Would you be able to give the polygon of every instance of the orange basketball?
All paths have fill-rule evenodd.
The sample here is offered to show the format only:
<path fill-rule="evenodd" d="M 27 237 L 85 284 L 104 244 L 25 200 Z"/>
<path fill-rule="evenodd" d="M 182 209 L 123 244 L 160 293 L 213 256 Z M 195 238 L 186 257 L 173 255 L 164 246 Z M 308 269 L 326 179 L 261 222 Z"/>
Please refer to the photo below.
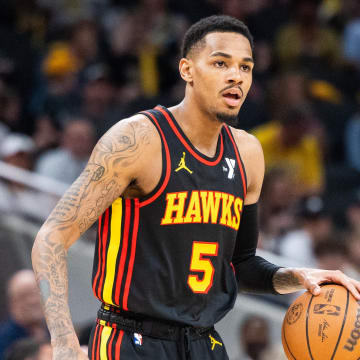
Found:
<path fill-rule="evenodd" d="M 341 285 L 322 285 L 320 295 L 314 297 L 311 293 L 307 292 L 298 297 L 290 306 L 284 318 L 282 328 L 282 342 L 287 358 L 291 360 L 360 360 L 360 302 L 358 303 L 347 289 Z"/>

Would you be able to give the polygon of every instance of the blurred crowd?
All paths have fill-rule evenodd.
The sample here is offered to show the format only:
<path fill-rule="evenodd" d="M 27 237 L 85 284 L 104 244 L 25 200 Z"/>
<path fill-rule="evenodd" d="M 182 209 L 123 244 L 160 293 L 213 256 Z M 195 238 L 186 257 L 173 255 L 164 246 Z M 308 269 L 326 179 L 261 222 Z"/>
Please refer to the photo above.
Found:
<path fill-rule="evenodd" d="M 188 27 L 196 20 L 212 14 L 227 14 L 245 21 L 255 38 L 255 63 L 253 84 L 246 101 L 239 114 L 238 127 L 254 134 L 262 142 L 267 168 L 260 205 L 260 247 L 310 266 L 342 270 L 360 280 L 360 3 L 356 0 L 74 0 L 13 0 L 0 0 L 0 161 L 69 184 L 74 181 L 84 167 L 95 143 L 103 133 L 118 121 L 137 112 L 159 104 L 170 106 L 180 101 L 184 94 L 184 85 L 177 72 L 181 40 Z M 44 220 L 54 204 L 54 200 L 16 181 L 0 180 L 0 213 L 18 214 L 39 224 Z M 45 339 L 39 338 L 37 343 L 23 343 L 24 348 L 41 349 Z"/>

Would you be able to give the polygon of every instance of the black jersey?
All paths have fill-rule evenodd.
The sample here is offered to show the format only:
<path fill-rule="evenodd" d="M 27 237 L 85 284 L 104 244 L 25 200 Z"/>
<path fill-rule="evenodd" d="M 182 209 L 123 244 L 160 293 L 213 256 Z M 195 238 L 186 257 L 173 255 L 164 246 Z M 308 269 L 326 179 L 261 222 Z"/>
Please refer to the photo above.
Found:
<path fill-rule="evenodd" d="M 152 110 L 143 112 L 156 126 L 162 141 L 162 174 L 158 186 L 147 196 L 137 199 L 118 198 L 99 219 L 92 280 L 94 293 L 102 302 L 119 307 L 125 310 L 145 314 L 150 316 L 202 327 L 211 326 L 222 318 L 233 306 L 237 293 L 237 285 L 231 261 L 246 193 L 246 177 L 243 164 L 229 126 L 223 125 L 218 140 L 215 156 L 211 158 L 202 154 L 191 144 L 170 112 L 161 105 Z"/>

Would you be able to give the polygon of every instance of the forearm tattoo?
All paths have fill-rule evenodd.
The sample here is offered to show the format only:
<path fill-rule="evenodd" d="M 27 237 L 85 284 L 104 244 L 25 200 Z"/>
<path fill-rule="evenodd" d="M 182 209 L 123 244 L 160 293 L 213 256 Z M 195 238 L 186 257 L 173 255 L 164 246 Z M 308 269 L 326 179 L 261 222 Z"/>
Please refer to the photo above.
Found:
<path fill-rule="evenodd" d="M 273 279 L 273 285 L 275 290 L 279 292 L 285 292 L 283 293 L 290 292 L 300 290 L 303 288 L 302 284 L 300 280 L 296 275 L 293 270 L 292 270 L 288 268 L 281 268 L 274 274 Z"/>
<path fill-rule="evenodd" d="M 78 236 L 85 232 L 98 218 L 109 205 L 119 196 L 124 189 L 125 184 L 121 184 L 120 176 L 114 169 L 124 169 L 134 163 L 139 157 L 143 150 L 141 144 L 149 144 L 149 128 L 139 123 L 128 123 L 125 130 L 112 132 L 104 135 L 97 145 L 87 166 L 79 177 L 66 192 L 50 215 L 38 235 L 33 248 L 32 259 L 34 269 L 41 294 L 47 322 L 53 343 L 59 345 L 63 354 L 58 356 L 57 359 L 73 359 L 76 352 L 75 334 L 68 304 L 68 290 L 66 237 L 78 231 Z"/>
<path fill-rule="evenodd" d="M 67 280 L 66 251 L 63 245 L 50 239 L 50 234 L 47 234 L 41 244 L 34 248 L 32 255 L 33 264 L 37 280 L 40 290 L 48 327 L 52 337 L 58 341 L 62 338 L 75 333 L 71 322 L 69 310 L 67 303 L 68 284 Z"/>

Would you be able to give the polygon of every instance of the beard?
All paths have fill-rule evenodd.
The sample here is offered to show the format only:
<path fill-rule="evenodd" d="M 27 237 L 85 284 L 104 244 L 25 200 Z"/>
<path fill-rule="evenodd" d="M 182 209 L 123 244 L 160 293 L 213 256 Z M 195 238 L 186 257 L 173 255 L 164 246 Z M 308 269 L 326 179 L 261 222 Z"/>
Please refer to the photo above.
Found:
<path fill-rule="evenodd" d="M 232 114 L 220 113 L 216 113 L 215 115 L 218 121 L 226 124 L 230 126 L 234 126 L 235 127 L 238 123 L 238 114 Z"/>

